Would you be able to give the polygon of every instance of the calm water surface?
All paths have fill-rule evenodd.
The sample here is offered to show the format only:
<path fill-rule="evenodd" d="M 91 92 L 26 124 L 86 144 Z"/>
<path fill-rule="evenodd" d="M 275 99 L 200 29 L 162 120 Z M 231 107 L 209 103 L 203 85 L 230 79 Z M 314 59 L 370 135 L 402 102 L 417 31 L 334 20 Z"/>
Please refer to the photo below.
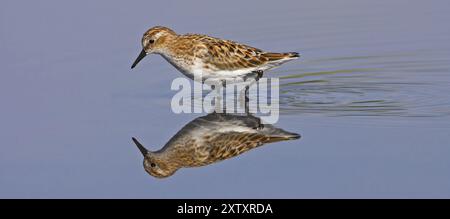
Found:
<path fill-rule="evenodd" d="M 322 198 L 372 197 L 377 198 L 450 197 L 450 30 L 447 23 L 450 18 L 450 2 L 444 1 L 315 1 L 253 2 L 229 1 L 220 4 L 209 1 L 195 1 L 191 3 L 165 1 L 160 3 L 145 1 L 114 3 L 107 1 L 78 1 L 69 3 L 57 1 L 5 1 L 0 10 L 0 197 L 7 198 Z M 140 49 L 140 38 L 145 29 L 155 25 L 167 25 L 179 33 L 196 32 L 230 39 L 272 51 L 299 51 L 303 57 L 269 72 L 266 77 L 280 77 L 281 118 L 276 126 L 303 135 L 300 140 L 269 144 L 235 158 L 201 168 L 184 169 L 168 179 L 160 180 L 147 175 L 142 167 L 142 157 L 131 141 L 132 135 L 137 137 L 153 150 L 159 149 L 182 127 L 191 120 L 205 114 L 172 114 L 169 101 L 176 92 L 170 90 L 171 80 L 182 75 L 159 56 L 149 56 L 132 72 L 129 67 Z"/>

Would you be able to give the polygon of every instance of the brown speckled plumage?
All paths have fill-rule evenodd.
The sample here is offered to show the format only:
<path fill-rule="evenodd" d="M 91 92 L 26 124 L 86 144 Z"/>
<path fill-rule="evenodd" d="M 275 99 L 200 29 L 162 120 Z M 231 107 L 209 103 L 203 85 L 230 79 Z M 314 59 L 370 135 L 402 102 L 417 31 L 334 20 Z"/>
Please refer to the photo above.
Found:
<path fill-rule="evenodd" d="M 268 124 L 261 125 L 259 118 L 249 115 L 237 115 L 213 113 L 206 116 L 200 117 L 190 122 L 171 138 L 163 148 L 155 152 L 151 152 L 146 149 L 133 137 L 133 141 L 139 148 L 144 155 L 144 168 L 150 175 L 161 178 L 170 176 L 180 168 L 204 166 L 215 162 L 234 157 L 252 149 L 267 143 L 294 139 L 298 139 L 300 135 L 288 132 Z"/>
<path fill-rule="evenodd" d="M 193 79 L 197 76 L 201 76 L 202 80 L 210 78 L 217 78 L 221 79 L 245 76 L 255 71 L 264 71 L 299 57 L 297 52 L 281 53 L 266 52 L 256 48 L 235 42 L 199 34 L 191 34 L 179 35 L 169 28 L 158 26 L 150 29 L 145 33 L 142 39 L 143 50 L 138 58 L 132 66 L 132 69 L 145 55 L 153 53 L 162 55 L 168 61 L 184 74 Z"/>

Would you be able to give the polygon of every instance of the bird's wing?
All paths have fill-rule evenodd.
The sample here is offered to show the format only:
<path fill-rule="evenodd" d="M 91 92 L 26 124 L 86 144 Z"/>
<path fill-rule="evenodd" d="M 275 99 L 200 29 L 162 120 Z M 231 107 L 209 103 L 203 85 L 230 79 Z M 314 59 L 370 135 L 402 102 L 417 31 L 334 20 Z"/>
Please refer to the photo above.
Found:
<path fill-rule="evenodd" d="M 257 70 L 265 66 L 269 67 L 277 65 L 282 63 L 281 60 L 289 60 L 298 57 L 298 53 L 271 53 L 265 52 L 259 49 L 232 41 L 201 35 L 188 35 L 204 46 L 203 53 L 199 55 L 207 66 L 216 70 L 233 70 L 246 69 Z"/>
<path fill-rule="evenodd" d="M 236 156 L 249 150 L 267 143 L 296 139 L 301 136 L 297 134 L 288 132 L 268 124 L 261 125 L 260 119 L 252 115 L 228 114 L 212 113 L 198 118 L 197 118 L 187 124 L 169 140 L 162 150 L 171 150 L 184 151 L 184 153 L 178 153 L 188 156 L 196 156 L 195 160 L 189 160 L 192 166 L 199 166 L 219 160 L 222 160 Z"/>
<path fill-rule="evenodd" d="M 269 137 L 257 133 L 245 132 L 235 132 L 231 131 L 229 132 L 221 133 L 217 133 L 213 135 L 209 136 L 205 136 L 205 142 L 208 147 L 207 149 L 209 153 L 210 158 L 216 160 L 216 159 L 221 160 L 233 157 L 243 153 L 251 149 L 262 145 L 268 141 Z"/>

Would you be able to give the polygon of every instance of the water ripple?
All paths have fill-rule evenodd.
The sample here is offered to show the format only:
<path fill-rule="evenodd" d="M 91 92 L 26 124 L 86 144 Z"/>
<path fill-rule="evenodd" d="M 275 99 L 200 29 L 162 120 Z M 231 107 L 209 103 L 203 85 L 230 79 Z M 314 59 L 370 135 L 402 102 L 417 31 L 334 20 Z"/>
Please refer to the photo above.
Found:
<path fill-rule="evenodd" d="M 382 116 L 429 117 L 450 116 L 450 99 L 448 95 L 450 91 L 450 81 L 448 75 L 450 67 L 449 62 L 437 54 L 433 56 L 428 53 L 417 54 L 405 53 L 394 54 L 339 57 L 322 58 L 314 60 L 310 60 L 296 64 L 298 68 L 276 72 L 280 78 L 280 104 L 281 112 L 285 114 L 305 113 L 320 114 L 328 116 Z"/>

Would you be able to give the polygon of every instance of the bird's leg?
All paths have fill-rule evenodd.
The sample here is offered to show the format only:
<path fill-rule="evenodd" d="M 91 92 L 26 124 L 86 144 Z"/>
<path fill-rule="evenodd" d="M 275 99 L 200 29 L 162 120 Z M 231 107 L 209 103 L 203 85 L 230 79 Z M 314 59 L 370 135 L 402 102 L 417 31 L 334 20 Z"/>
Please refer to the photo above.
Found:
<path fill-rule="evenodd" d="M 248 98 L 249 90 L 249 85 L 246 85 L 245 88 L 245 110 L 246 114 L 249 114 L 249 96 Z"/>
<path fill-rule="evenodd" d="M 225 97 L 226 93 L 226 91 L 224 95 L 223 94 L 224 101 L 221 103 L 223 103 L 222 106 L 222 113 L 226 114 L 227 109 L 226 106 L 227 105 L 226 101 L 228 101 L 226 95 Z"/>
<path fill-rule="evenodd" d="M 253 127 L 253 129 L 258 130 L 262 130 L 264 128 L 264 124 L 261 123 L 261 119 L 258 118 L 258 123 L 256 127 Z"/>
<path fill-rule="evenodd" d="M 226 80 L 224 79 L 222 80 L 220 80 L 220 82 L 222 86 L 220 89 L 221 93 L 222 94 L 223 94 L 223 90 L 221 89 L 226 89 Z M 225 102 L 222 102 L 222 113 L 226 113 L 226 106 Z M 224 100 L 226 101 L 226 97 Z M 223 96 L 221 95 L 220 95 L 221 97 Z M 223 97 L 225 97 L 224 95 Z"/>
<path fill-rule="evenodd" d="M 254 73 L 258 76 L 256 77 L 255 78 L 257 82 L 260 78 L 264 77 L 263 76 L 263 70 L 256 70 L 252 72 Z"/>
<path fill-rule="evenodd" d="M 218 84 L 217 86 L 216 94 L 215 101 L 215 111 L 218 111 L 218 113 L 223 113 L 223 111 L 222 111 L 224 108 L 225 104 L 223 104 L 223 96 L 222 98 L 223 92 L 223 87 L 220 87 Z"/>

